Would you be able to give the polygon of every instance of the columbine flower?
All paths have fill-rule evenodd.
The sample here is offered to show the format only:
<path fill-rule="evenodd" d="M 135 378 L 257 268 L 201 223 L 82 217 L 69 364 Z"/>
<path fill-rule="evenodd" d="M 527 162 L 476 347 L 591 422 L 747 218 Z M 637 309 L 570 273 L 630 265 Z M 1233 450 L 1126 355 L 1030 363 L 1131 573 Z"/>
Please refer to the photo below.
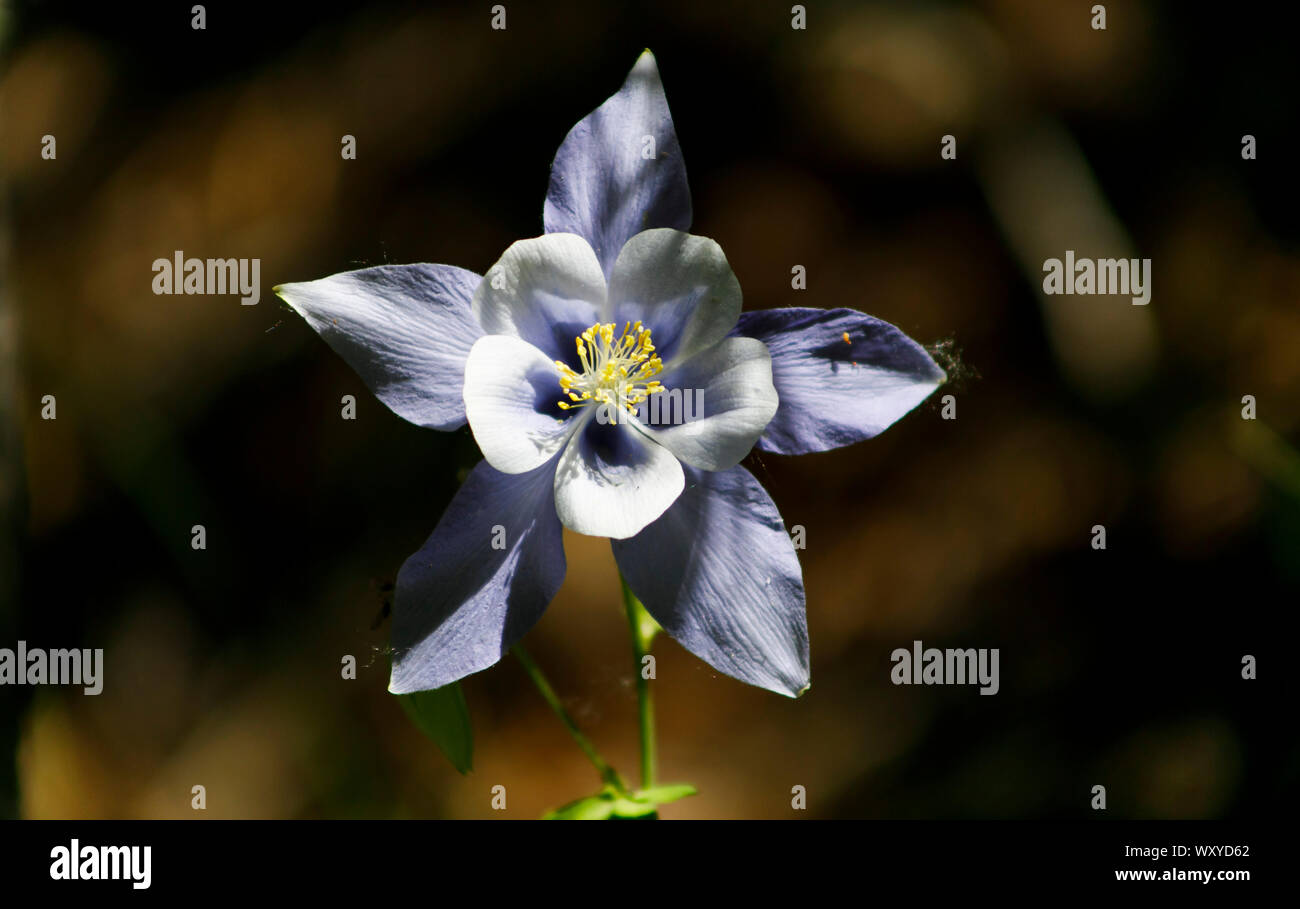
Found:
<path fill-rule="evenodd" d="M 925 399 L 945 377 L 921 347 L 891 325 L 852 310 L 789 309 L 741 314 L 741 289 L 717 242 L 687 233 L 692 213 L 685 168 L 653 55 L 646 51 L 620 90 L 570 131 L 556 155 L 544 209 L 545 235 L 513 244 L 484 276 L 446 265 L 380 266 L 276 289 L 358 373 L 382 402 L 408 421 L 443 431 L 468 424 L 485 457 L 464 482 L 426 543 L 400 570 L 395 594 L 391 691 L 402 693 L 441 687 L 492 665 L 538 621 L 566 573 L 561 528 L 612 538 L 613 554 L 629 587 L 669 635 L 724 674 L 780 693 L 797 695 L 809 686 L 809 654 L 803 583 L 794 548 L 773 501 L 739 461 L 754 447 L 787 455 L 821 451 L 873 437 Z M 646 417 L 645 400 L 673 389 L 702 392 L 703 413 L 686 423 Z"/>

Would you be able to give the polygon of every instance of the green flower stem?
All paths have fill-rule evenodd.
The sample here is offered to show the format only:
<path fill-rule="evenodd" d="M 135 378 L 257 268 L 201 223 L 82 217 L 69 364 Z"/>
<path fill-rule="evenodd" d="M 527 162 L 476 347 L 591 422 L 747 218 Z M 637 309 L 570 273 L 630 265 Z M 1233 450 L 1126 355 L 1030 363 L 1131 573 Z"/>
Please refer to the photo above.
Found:
<path fill-rule="evenodd" d="M 596 750 L 592 743 L 580 730 L 560 701 L 558 696 L 538 666 L 521 644 L 515 644 L 511 650 L 543 698 L 561 721 L 571 736 L 595 767 L 605 783 L 616 788 L 618 792 L 626 795 L 629 791 L 625 783 L 617 772 Z"/>
<path fill-rule="evenodd" d="M 649 683 L 644 672 L 644 661 L 658 627 L 628 586 L 620 572 L 623 600 L 631 634 L 638 705 L 640 737 L 641 789 L 654 787 L 657 773 L 657 754 L 653 699 Z"/>

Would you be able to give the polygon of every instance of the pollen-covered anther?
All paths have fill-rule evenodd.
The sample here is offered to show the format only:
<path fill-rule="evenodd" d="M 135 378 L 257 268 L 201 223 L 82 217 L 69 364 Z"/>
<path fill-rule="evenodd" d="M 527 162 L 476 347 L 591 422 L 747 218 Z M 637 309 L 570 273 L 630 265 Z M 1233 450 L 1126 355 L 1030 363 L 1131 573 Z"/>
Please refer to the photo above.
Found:
<path fill-rule="evenodd" d="M 655 353 L 650 330 L 637 321 L 625 323 L 622 333 L 616 340 L 614 334 L 616 323 L 596 323 L 574 339 L 582 372 L 577 371 L 562 361 L 554 361 L 560 375 L 560 385 L 569 401 L 559 400 L 558 406 L 565 410 L 596 404 L 621 406 L 631 412 L 650 395 L 664 390 L 662 384 L 653 378 L 663 371 L 662 361 Z"/>

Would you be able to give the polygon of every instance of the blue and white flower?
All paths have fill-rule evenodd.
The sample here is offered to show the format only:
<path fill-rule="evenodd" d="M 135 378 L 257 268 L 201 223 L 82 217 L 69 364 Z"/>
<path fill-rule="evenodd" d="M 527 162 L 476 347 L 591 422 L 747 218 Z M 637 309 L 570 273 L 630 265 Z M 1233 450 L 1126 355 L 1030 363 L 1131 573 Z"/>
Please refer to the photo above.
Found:
<path fill-rule="evenodd" d="M 629 587 L 668 634 L 724 674 L 776 692 L 795 696 L 809 687 L 809 651 L 803 582 L 796 553 L 773 501 L 740 462 L 753 448 L 790 455 L 826 450 L 875 436 L 926 398 L 946 377 L 921 347 L 887 323 L 849 309 L 796 309 L 743 313 L 740 285 L 717 242 L 688 233 L 692 215 L 686 172 L 654 57 L 646 51 L 620 90 L 570 131 L 556 155 L 544 208 L 545 235 L 512 244 L 484 276 L 448 265 L 381 266 L 279 287 L 276 291 L 354 368 L 382 402 L 412 423 L 445 431 L 468 425 L 485 456 L 454 497 L 433 533 L 399 572 L 394 600 L 392 692 L 437 689 L 492 665 L 535 624 L 561 585 L 566 570 L 561 528 L 612 539 L 613 555 Z M 704 412 L 685 422 L 647 418 L 646 399 L 674 389 L 699 393 Z M 492 547 L 498 525 L 505 528 L 505 548 Z"/>

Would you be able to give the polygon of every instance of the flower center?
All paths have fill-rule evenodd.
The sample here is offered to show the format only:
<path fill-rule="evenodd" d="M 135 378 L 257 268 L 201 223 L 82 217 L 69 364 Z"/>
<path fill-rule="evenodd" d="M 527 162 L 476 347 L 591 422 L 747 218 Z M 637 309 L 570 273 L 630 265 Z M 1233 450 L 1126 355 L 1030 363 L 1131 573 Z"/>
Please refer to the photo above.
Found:
<path fill-rule="evenodd" d="M 561 409 L 581 408 L 589 404 L 623 406 L 630 412 L 650 395 L 664 390 L 661 382 L 651 380 L 663 370 L 662 362 L 655 352 L 650 330 L 639 321 L 625 324 L 622 334 L 615 341 L 614 334 L 616 323 L 594 324 L 575 339 L 583 371 L 579 373 L 561 361 L 555 361 L 560 374 L 560 383 L 569 400 L 558 402 Z"/>

